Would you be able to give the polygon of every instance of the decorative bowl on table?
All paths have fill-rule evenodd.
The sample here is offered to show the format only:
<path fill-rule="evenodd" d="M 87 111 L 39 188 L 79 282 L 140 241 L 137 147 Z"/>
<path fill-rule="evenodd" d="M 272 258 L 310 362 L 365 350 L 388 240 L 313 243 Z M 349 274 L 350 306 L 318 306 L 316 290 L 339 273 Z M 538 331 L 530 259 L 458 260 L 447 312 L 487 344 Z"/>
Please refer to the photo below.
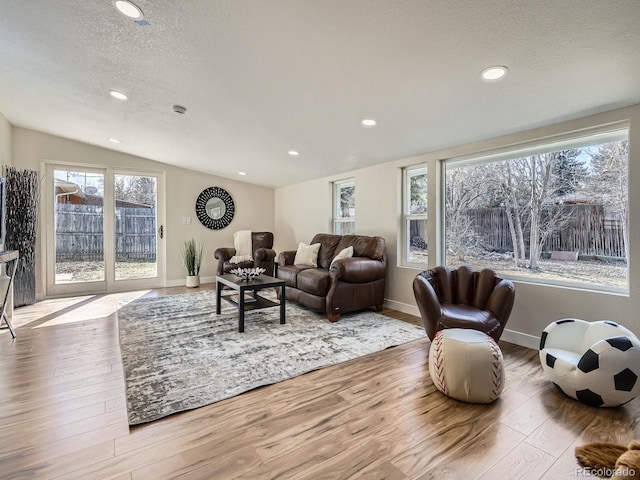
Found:
<path fill-rule="evenodd" d="M 258 267 L 256 268 L 238 268 L 230 271 L 234 274 L 239 277 L 243 280 L 248 281 L 253 279 L 266 272 L 265 268 Z"/>

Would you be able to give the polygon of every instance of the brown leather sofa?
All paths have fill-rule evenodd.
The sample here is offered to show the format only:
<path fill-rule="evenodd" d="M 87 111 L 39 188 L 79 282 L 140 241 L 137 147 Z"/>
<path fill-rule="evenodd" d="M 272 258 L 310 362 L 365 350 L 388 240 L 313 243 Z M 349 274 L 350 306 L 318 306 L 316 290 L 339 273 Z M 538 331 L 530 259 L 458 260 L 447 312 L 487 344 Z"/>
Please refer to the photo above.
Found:
<path fill-rule="evenodd" d="M 273 276 L 276 252 L 273 249 L 274 237 L 272 232 L 251 232 L 252 244 L 253 260 L 237 263 L 231 263 L 229 260 L 235 255 L 236 251 L 234 247 L 222 247 L 215 250 L 214 255 L 218 261 L 217 270 L 217 275 L 221 275 L 237 268 L 254 268 L 258 267 L 265 268 L 265 275 Z"/>
<path fill-rule="evenodd" d="M 383 305 L 384 298 L 386 267 L 386 254 L 385 239 L 375 236 L 350 235 L 316 234 L 310 244 L 321 243 L 318 255 L 317 267 L 294 265 L 296 251 L 284 251 L 279 253 L 277 260 L 276 277 L 286 281 L 286 298 L 304 305 L 313 310 L 327 314 L 328 319 L 333 322 L 337 321 L 342 313 L 373 307 L 380 311 Z M 352 257 L 339 259 L 330 267 L 332 260 L 340 251 L 353 245 L 354 253 Z"/>
<path fill-rule="evenodd" d="M 476 273 L 466 265 L 452 271 L 447 266 L 439 266 L 434 269 L 425 271 L 417 275 L 413 282 L 414 293 L 427 335 L 432 341 L 438 331 L 447 328 L 468 328 L 481 331 L 498 341 L 508 321 L 515 300 L 515 290 L 512 282 L 498 277 L 492 269 L 485 269 Z"/>

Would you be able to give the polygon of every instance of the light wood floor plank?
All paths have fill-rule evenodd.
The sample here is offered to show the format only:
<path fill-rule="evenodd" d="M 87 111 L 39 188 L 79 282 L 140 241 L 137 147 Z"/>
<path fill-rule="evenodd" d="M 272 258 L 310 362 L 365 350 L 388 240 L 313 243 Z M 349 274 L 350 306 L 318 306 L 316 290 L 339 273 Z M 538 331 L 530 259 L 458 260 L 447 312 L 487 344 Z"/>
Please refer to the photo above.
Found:
<path fill-rule="evenodd" d="M 429 462 L 426 469 L 417 470 L 411 477 L 421 480 L 432 480 L 449 478 L 454 479 L 478 479 L 490 468 L 511 451 L 521 442 L 524 436 L 516 431 L 498 424 L 493 424 L 473 438 L 459 438 L 452 445 L 446 457 L 438 460 Z M 393 460 L 394 464 L 398 465 L 398 460 Z M 405 470 L 400 464 L 401 469 Z"/>
<path fill-rule="evenodd" d="M 510 451 L 480 478 L 480 480 L 527 480 L 531 478 L 541 478 L 546 472 L 556 460 L 557 458 L 527 443 L 523 442 Z"/>

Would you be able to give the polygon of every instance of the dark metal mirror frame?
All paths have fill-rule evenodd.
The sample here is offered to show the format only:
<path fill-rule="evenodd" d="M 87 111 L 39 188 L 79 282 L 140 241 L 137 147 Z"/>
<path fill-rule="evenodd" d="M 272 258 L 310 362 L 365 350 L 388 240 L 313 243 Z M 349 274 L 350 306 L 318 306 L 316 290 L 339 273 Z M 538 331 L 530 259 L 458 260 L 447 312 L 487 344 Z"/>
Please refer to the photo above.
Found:
<path fill-rule="evenodd" d="M 235 206 L 232 197 L 225 189 L 218 187 L 208 187 L 201 192 L 196 201 L 195 210 L 199 221 L 207 228 L 216 230 L 224 228 L 230 224 L 233 218 L 235 211 Z M 225 214 L 219 219 L 213 219 L 207 214 L 206 207 L 208 201 L 213 198 L 218 198 L 224 202 L 225 206 Z"/>

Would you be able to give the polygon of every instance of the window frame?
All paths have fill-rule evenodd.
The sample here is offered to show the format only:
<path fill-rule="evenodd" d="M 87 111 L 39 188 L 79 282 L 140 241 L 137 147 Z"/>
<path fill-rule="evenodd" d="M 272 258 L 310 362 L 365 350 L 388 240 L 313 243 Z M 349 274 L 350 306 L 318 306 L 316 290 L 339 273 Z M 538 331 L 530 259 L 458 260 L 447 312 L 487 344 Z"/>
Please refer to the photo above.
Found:
<path fill-rule="evenodd" d="M 402 199 L 401 220 L 399 245 L 401 245 L 400 258 L 400 266 L 419 269 L 423 270 L 428 268 L 429 244 L 428 232 L 429 208 L 428 195 L 429 169 L 427 163 L 421 163 L 408 166 L 402 168 Z M 425 229 L 425 240 L 427 244 L 427 258 L 426 262 L 413 262 L 409 260 L 410 249 L 411 247 L 410 243 L 409 222 L 413 220 L 424 220 L 427 224 L 427 229 Z M 424 214 L 415 214 L 409 213 L 410 209 L 410 181 L 411 177 L 423 174 L 419 172 L 423 172 L 427 177 L 426 208 Z"/>
<path fill-rule="evenodd" d="M 344 233 L 338 233 L 336 228 L 338 224 L 345 223 L 353 223 L 354 235 L 356 231 L 356 216 L 355 197 L 357 193 L 356 180 L 355 178 L 349 178 L 332 182 L 332 216 L 331 214 L 332 222 L 332 233 L 341 235 Z M 354 217 L 347 217 L 339 216 L 339 202 L 341 189 L 345 187 L 352 187 L 354 188 Z"/>
<path fill-rule="evenodd" d="M 447 254 L 447 217 L 445 209 L 446 181 L 448 168 L 457 168 L 484 164 L 527 157 L 544 153 L 551 153 L 569 149 L 600 145 L 623 140 L 630 142 L 630 125 L 626 121 L 573 132 L 569 132 L 524 143 L 442 160 L 442 177 L 439 197 L 442 202 L 441 225 L 439 232 L 438 253 L 443 265 L 449 265 Z M 628 296 L 630 289 L 630 265 L 633 255 L 628 253 L 626 260 L 626 284 L 622 287 L 582 282 L 574 282 L 567 280 L 557 280 L 533 276 L 523 276 L 497 272 L 500 277 L 527 284 L 568 288 L 583 291 L 592 291 L 616 294 Z M 626 163 L 627 173 L 627 200 L 630 192 L 630 165 L 631 157 L 627 155 Z M 626 228 L 629 232 L 630 214 L 626 214 Z M 629 247 L 634 243 L 629 238 Z"/>

